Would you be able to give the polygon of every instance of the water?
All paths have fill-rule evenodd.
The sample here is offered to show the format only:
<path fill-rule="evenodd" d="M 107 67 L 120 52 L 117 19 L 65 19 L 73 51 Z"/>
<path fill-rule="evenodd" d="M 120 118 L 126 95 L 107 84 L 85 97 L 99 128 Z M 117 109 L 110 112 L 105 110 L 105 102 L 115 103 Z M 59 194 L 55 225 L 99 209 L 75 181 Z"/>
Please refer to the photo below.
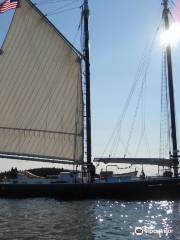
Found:
<path fill-rule="evenodd" d="M 180 239 L 180 202 L 168 201 L 131 202 L 106 201 L 99 200 L 68 202 L 63 202 L 53 199 L 45 199 L 34 199 L 14 200 L 0 199 L 0 239 L 3 240 L 37 240 L 45 239 L 52 240 L 103 240 L 110 239 L 114 240 L 139 239 Z M 144 231 L 140 237 L 135 232 L 135 228 L 137 232 L 137 228 Z"/>

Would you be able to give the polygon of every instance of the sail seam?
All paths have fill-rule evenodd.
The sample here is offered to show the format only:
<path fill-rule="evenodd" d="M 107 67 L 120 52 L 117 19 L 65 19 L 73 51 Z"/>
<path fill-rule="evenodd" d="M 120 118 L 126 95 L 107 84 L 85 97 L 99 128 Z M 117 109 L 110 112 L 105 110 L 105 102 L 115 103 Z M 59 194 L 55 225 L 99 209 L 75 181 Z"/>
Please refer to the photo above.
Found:
<path fill-rule="evenodd" d="M 0 129 L 7 130 L 22 131 L 37 132 L 46 133 L 61 134 L 65 135 L 78 136 L 82 136 L 82 133 L 79 134 L 75 133 L 62 132 L 56 131 L 41 130 L 37 129 L 32 129 L 16 128 L 4 127 L 0 127 Z"/>

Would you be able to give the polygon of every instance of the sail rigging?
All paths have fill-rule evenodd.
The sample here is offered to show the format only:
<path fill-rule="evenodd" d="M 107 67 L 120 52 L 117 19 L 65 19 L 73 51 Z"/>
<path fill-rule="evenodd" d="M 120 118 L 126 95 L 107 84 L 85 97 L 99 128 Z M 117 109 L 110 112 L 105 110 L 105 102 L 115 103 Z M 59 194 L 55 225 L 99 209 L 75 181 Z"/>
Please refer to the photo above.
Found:
<path fill-rule="evenodd" d="M 83 128 L 83 102 L 82 89 L 81 58 L 78 52 L 54 26 L 49 21 L 30 0 L 20 0 L 20 8 L 16 9 L 10 28 L 2 47 L 3 52 L 0 56 L 0 137 L 0 152 L 2 155 L 13 156 L 32 157 L 37 159 L 56 159 L 75 162 L 82 162 L 84 149 L 83 144 L 84 139 Z"/>
<path fill-rule="evenodd" d="M 174 177 L 178 177 L 178 166 L 179 162 L 178 160 L 179 156 L 178 155 L 177 140 L 176 125 L 175 106 L 173 76 L 172 62 L 171 49 L 171 44 L 169 43 L 163 48 L 163 65 L 162 74 L 162 78 L 161 109 L 162 118 L 161 121 L 161 149 L 161 156 L 165 148 L 166 154 L 170 148 L 168 142 L 169 132 L 171 132 L 171 139 L 172 151 L 168 157 L 164 155 L 158 158 L 144 157 L 139 158 L 135 156 L 130 158 L 130 156 L 126 157 L 126 153 L 130 154 L 127 149 L 131 147 L 130 142 L 134 128 L 137 114 L 140 103 L 141 91 L 140 93 L 135 111 L 129 133 L 127 143 L 125 147 L 125 152 L 124 157 L 111 157 L 115 152 L 111 151 L 108 159 L 108 157 L 95 158 L 94 161 L 100 163 L 98 162 L 109 163 L 116 163 L 139 164 L 146 164 L 151 165 L 166 166 L 171 169 L 173 166 L 174 173 Z M 121 119 L 120 120 L 117 129 L 113 134 L 116 135 L 112 144 L 112 149 L 118 150 L 117 149 L 121 140 L 122 119 L 124 120 L 130 100 L 133 95 L 136 84 L 136 80 L 131 91 L 128 99 L 123 110 Z M 162 0 L 163 9 L 162 20 L 164 27 L 164 31 L 168 32 L 170 25 L 169 19 L 170 11 L 168 4 L 169 4 L 169 0 Z M 145 132 L 145 126 L 143 122 L 143 133 L 137 146 L 139 148 L 142 138 L 142 137 Z M 146 80 L 146 70 L 145 72 L 143 81 Z M 164 131 L 166 134 L 166 140 L 163 135 Z M 142 92 L 143 88 L 144 82 L 142 82 Z M 122 146 L 124 143 L 122 140 Z M 144 118 L 144 112 L 143 115 Z"/>

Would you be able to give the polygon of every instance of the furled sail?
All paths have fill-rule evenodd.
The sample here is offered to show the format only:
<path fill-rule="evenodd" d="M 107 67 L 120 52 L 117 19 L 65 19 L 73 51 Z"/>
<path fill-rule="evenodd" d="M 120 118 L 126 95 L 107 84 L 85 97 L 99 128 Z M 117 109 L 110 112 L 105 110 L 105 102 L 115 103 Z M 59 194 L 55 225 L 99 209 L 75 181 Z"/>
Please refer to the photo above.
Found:
<path fill-rule="evenodd" d="M 81 62 L 79 56 L 68 41 L 61 34 L 34 5 L 28 0 L 20 0 L 20 8 L 16 9 L 9 31 L 4 42 L 0 56 L 0 152 L 1 154 L 47 158 L 75 161 L 82 161 L 83 157 L 83 106 L 82 95 L 81 72 Z"/>

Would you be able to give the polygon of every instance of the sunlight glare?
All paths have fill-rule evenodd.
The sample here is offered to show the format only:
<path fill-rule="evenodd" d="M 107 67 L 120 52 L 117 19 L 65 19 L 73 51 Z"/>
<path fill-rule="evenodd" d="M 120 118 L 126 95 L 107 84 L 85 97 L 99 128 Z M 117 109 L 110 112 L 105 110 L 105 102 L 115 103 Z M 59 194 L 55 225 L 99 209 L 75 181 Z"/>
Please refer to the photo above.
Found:
<path fill-rule="evenodd" d="M 169 45 L 170 44 L 172 46 L 176 45 L 180 38 L 180 23 L 176 22 L 175 22 L 171 24 L 168 31 L 166 31 L 162 32 L 161 39 L 161 44 L 165 46 Z"/>

